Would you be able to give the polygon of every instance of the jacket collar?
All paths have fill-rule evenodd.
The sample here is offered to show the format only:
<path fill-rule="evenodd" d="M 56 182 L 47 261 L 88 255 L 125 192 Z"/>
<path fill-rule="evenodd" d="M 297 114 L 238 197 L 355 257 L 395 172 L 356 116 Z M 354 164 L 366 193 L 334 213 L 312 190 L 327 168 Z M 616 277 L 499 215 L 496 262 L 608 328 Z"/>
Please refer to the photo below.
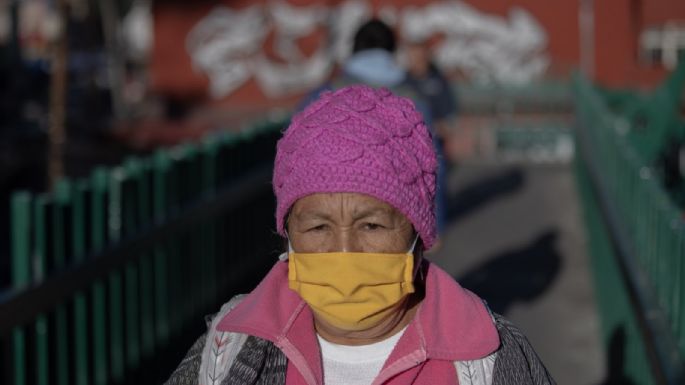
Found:
<path fill-rule="evenodd" d="M 270 341 L 280 348 L 288 358 L 298 369 L 308 384 L 323 384 L 323 372 L 318 342 L 313 324 L 313 316 L 309 308 L 299 295 L 288 287 L 288 268 L 287 261 L 279 261 L 254 290 L 239 303 L 236 307 L 220 320 L 217 326 L 217 331 L 223 331 L 243 333 L 259 337 Z"/>
<path fill-rule="evenodd" d="M 480 359 L 495 351 L 499 346 L 499 336 L 490 313 L 481 299 L 473 293 L 463 288 L 447 273 L 436 265 L 428 262 L 424 263 L 426 274 L 426 295 L 411 325 L 415 326 L 417 333 L 424 338 L 427 358 L 447 360 L 451 361 Z"/>
<path fill-rule="evenodd" d="M 494 351 L 499 347 L 499 337 L 491 316 L 480 298 L 462 287 L 447 273 L 433 264 L 426 262 L 426 294 L 417 313 L 389 358 L 388 363 L 407 354 L 418 352 L 425 359 L 436 359 L 453 361 L 481 359 Z M 318 379 L 322 379 L 322 372 L 319 348 L 313 325 L 313 317 L 309 308 L 297 293 L 288 288 L 288 263 L 279 260 L 254 291 L 220 321 L 217 327 L 218 331 L 241 332 L 272 341 L 293 361 L 310 366 L 310 375 Z"/>

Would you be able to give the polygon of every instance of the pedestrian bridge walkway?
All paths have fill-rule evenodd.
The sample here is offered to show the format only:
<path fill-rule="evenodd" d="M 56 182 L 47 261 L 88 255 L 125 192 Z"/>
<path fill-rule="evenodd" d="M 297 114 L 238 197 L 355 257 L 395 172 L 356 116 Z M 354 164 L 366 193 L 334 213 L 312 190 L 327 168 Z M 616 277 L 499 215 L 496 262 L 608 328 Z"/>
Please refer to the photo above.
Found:
<path fill-rule="evenodd" d="M 429 258 L 450 273 L 463 285 L 486 299 L 492 309 L 506 316 L 522 329 L 558 383 L 596 385 L 602 384 L 606 374 L 606 361 L 601 344 L 600 321 L 596 306 L 591 266 L 584 232 L 580 206 L 571 165 L 510 165 L 487 162 L 471 162 L 454 168 L 451 176 L 452 218 L 443 240 L 441 249 Z"/>

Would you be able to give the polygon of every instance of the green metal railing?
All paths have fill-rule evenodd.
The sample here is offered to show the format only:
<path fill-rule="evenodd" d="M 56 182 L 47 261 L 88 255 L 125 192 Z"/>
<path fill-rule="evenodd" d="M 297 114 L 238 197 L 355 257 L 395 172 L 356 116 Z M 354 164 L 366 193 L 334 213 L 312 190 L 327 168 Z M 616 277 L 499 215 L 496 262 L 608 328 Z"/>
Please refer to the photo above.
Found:
<path fill-rule="evenodd" d="M 556 82 L 548 81 L 539 83 L 516 85 L 501 85 L 497 84 L 489 85 L 465 84 L 459 83 L 454 86 L 454 91 L 457 96 L 460 110 L 464 111 L 470 114 L 493 114 L 497 115 L 521 113 L 571 113 L 573 108 L 573 95 L 567 82 Z"/>
<path fill-rule="evenodd" d="M 569 82 L 549 81 L 522 85 L 486 85 L 457 83 L 452 87 L 458 101 L 458 115 L 468 121 L 473 118 L 476 123 L 465 123 L 458 119 L 455 127 L 457 131 L 462 125 L 479 125 L 478 148 L 482 155 L 491 156 L 500 161 L 519 163 L 567 163 L 573 158 L 573 137 L 571 133 L 571 127 L 573 108 L 573 98 L 572 89 Z"/>
<path fill-rule="evenodd" d="M 600 89 L 606 105 L 612 112 L 621 117 L 618 128 L 626 135 L 629 144 L 634 148 L 641 159 L 650 164 L 655 162 L 669 140 L 680 140 L 685 139 L 685 127 L 682 123 L 680 109 L 683 91 L 685 87 L 685 60 L 682 60 L 679 65 L 657 89 L 652 92 L 647 93 L 631 90 Z"/>
<path fill-rule="evenodd" d="M 622 380 L 638 384 L 685 384 L 683 360 L 685 356 L 685 229 L 681 211 L 674 205 L 640 150 L 635 148 L 625 126 L 626 119 L 614 115 L 595 87 L 582 76 L 576 76 L 574 83 L 576 98 L 578 155 L 576 161 L 579 189 L 583 202 L 589 245 L 593 260 L 597 298 L 602 321 L 603 336 L 609 356 L 609 371 L 622 373 Z"/>
<path fill-rule="evenodd" d="M 573 158 L 574 144 L 570 122 L 559 120 L 544 120 L 534 123 L 502 123 L 494 127 L 495 149 L 498 158 L 507 161 L 530 161 L 539 163 L 562 162 L 568 162 Z"/>
<path fill-rule="evenodd" d="M 0 384 L 122 384 L 159 383 L 166 379 L 192 342 L 204 329 L 203 316 L 214 311 L 233 294 L 252 287 L 272 264 L 269 256 L 278 252 L 278 240 L 268 229 L 272 228 L 274 205 L 270 182 L 275 145 L 285 121 L 257 125 L 243 134 L 223 134 L 209 137 L 198 144 L 186 144 L 167 150 L 159 150 L 151 157 L 127 159 L 119 168 L 97 168 L 89 179 L 60 182 L 53 192 L 37 195 L 21 192 L 14 195 L 11 202 L 12 256 L 12 288 L 0 293 L 0 334 L 4 366 L 0 370 Z"/>

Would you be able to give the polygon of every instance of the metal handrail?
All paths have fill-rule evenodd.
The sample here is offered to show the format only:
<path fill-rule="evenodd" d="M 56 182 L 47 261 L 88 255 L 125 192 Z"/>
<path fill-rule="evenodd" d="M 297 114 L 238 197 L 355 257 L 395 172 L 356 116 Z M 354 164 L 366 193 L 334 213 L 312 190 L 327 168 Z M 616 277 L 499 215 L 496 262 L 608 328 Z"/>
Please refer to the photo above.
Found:
<path fill-rule="evenodd" d="M 612 245 L 616 251 L 616 259 L 623 275 L 624 281 L 628 289 L 628 293 L 636 315 L 655 377 L 659 384 L 678 385 L 685 383 L 685 374 L 677 345 L 668 324 L 667 317 L 659 306 L 653 289 L 647 276 L 637 265 L 633 249 L 620 221 L 615 205 L 609 197 L 602 183 L 601 177 L 593 162 L 587 141 L 583 134 L 584 129 L 579 127 L 577 131 L 579 140 L 582 144 L 579 148 L 591 176 L 593 191 L 599 198 L 603 218 L 611 236 Z"/>
<path fill-rule="evenodd" d="M 616 148 L 623 161 L 620 166 L 629 168 L 631 172 L 638 173 L 645 168 L 639 164 L 639 156 L 626 143 L 622 143 L 613 126 L 608 123 L 610 119 L 598 122 L 591 128 L 592 123 L 583 121 L 583 113 L 579 111 L 580 120 L 577 128 L 578 154 L 589 174 L 593 192 L 599 202 L 604 225 L 608 230 L 616 261 L 628 290 L 628 294 L 639 328 L 655 381 L 659 384 L 675 385 L 685 383 L 685 365 L 667 314 L 657 295 L 651 278 L 638 261 L 634 241 L 621 214 L 616 198 L 612 199 L 611 189 L 607 182 L 607 175 L 604 175 L 598 166 L 597 154 L 608 149 L 598 146 L 597 140 L 591 140 L 589 130 L 610 130 L 601 132 L 617 140 Z M 578 92 L 577 97 L 596 106 L 601 103 L 585 79 L 577 76 L 575 82 Z M 606 110 L 603 115 L 609 118 L 610 112 Z M 642 180 L 642 183 L 655 182 Z"/>
<path fill-rule="evenodd" d="M 163 222 L 151 224 L 101 251 L 86 257 L 83 262 L 55 274 L 43 281 L 39 281 L 23 288 L 13 289 L 0 293 L 0 328 L 0 336 L 10 334 L 15 327 L 22 325 L 41 314 L 52 310 L 57 304 L 67 300 L 77 292 L 86 288 L 97 280 L 105 277 L 112 271 L 122 268 L 128 263 L 138 261 L 141 257 L 141 253 L 150 250 L 154 245 L 171 238 L 180 231 L 217 216 L 221 213 L 239 206 L 259 192 L 270 189 L 270 178 L 273 166 L 269 163 L 252 170 L 245 176 L 212 194 L 192 203 L 183 209 L 165 218 Z"/>

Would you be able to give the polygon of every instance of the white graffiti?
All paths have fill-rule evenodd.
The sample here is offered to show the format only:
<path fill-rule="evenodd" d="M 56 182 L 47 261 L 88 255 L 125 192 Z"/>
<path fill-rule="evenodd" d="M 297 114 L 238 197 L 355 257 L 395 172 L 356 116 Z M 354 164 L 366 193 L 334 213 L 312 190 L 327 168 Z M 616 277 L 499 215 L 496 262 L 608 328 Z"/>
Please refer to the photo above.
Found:
<path fill-rule="evenodd" d="M 306 7 L 296 7 L 282 1 L 273 3 L 269 11 L 275 32 L 275 53 L 285 60 L 285 63 L 275 62 L 266 58 L 264 54 L 257 55 L 254 74 L 260 86 L 267 96 L 275 97 L 317 86 L 330 73 L 333 64 L 328 53 L 324 50 L 319 50 L 309 57 L 305 57 L 297 44 L 297 39 L 308 36 L 314 32 L 319 25 L 325 25 L 329 12 L 325 7 L 318 5 Z"/>
<path fill-rule="evenodd" d="M 152 47 L 154 35 L 152 9 L 152 0 L 135 0 L 129 11 L 124 17 L 122 21 L 121 30 L 122 38 L 126 54 L 131 60 L 143 63 L 147 58 L 151 47 Z"/>
<path fill-rule="evenodd" d="M 342 63 L 351 53 L 353 44 L 352 43 L 354 35 L 359 26 L 372 16 L 372 11 L 371 7 L 367 2 L 360 0 L 349 0 L 341 4 L 338 9 L 331 13 L 329 17 L 330 21 L 330 43 L 333 48 L 333 54 L 336 61 Z"/>
<path fill-rule="evenodd" d="M 352 38 L 357 28 L 372 15 L 371 5 L 361 0 L 348 0 L 333 8 L 322 5 L 294 6 L 284 1 L 275 1 L 263 6 L 255 6 L 239 11 L 219 6 L 197 23 L 187 36 L 186 47 L 196 70 L 206 74 L 210 81 L 210 92 L 213 97 L 220 98 L 229 95 L 253 76 L 267 96 L 276 97 L 309 89 L 319 84 L 329 76 L 336 62 L 341 63 L 351 52 Z M 397 27 L 401 37 L 410 40 L 423 40 L 437 34 L 443 34 L 445 38 L 435 51 L 437 64 L 447 70 L 458 69 L 469 75 L 473 81 L 489 83 L 526 83 L 541 77 L 547 68 L 549 60 L 545 53 L 547 38 L 542 26 L 523 8 L 512 8 L 507 19 L 483 13 L 459 1 L 433 3 L 422 7 L 405 7 L 399 10 L 388 5 L 379 11 L 379 16 Z M 300 51 L 297 40 L 316 32 L 321 27 L 328 34 L 317 50 L 308 56 Z M 267 36 L 272 30 L 274 34 L 274 51 L 280 60 L 269 59 L 262 50 Z"/>
<path fill-rule="evenodd" d="M 404 36 L 409 39 L 424 39 L 438 33 L 443 33 L 447 36 L 444 41 L 436 50 L 436 60 L 442 68 L 458 68 L 471 75 L 474 81 L 483 82 L 518 83 L 527 83 L 542 75 L 546 69 L 549 61 L 544 52 L 547 42 L 546 34 L 542 28 L 528 12 L 520 8 L 514 8 L 510 11 L 509 20 L 485 14 L 461 2 L 431 4 L 422 9 L 406 10 L 402 24 Z"/>
<path fill-rule="evenodd" d="M 187 34 L 186 45 L 187 50 L 191 56 L 194 67 L 208 75 L 210 83 L 210 94 L 214 97 L 219 98 L 229 94 L 247 81 L 252 76 L 254 55 L 259 53 L 264 39 L 268 31 L 265 14 L 262 9 L 257 6 L 253 6 L 241 11 L 237 11 L 219 5 Z"/>

